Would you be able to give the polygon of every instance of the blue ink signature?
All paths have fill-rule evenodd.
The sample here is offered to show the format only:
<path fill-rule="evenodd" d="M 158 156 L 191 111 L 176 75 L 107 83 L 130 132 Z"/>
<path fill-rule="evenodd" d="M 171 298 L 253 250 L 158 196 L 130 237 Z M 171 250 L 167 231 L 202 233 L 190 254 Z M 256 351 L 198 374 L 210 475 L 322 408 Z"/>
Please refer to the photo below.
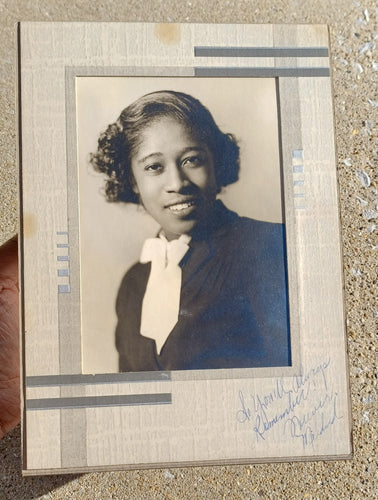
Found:
<path fill-rule="evenodd" d="M 334 424 L 336 420 L 342 419 L 343 417 L 337 415 L 337 404 L 338 393 L 336 392 L 331 394 L 325 394 L 311 410 L 300 417 L 294 416 L 289 419 L 285 422 L 285 429 L 288 423 L 290 430 L 291 437 L 301 439 L 304 448 L 309 445 L 313 445 L 314 441 L 324 434 L 325 431 Z M 320 425 L 318 424 L 314 427 L 307 424 L 320 412 Z M 330 414 L 327 416 L 322 410 L 330 406 Z"/>
<path fill-rule="evenodd" d="M 291 438 L 301 438 L 304 447 L 311 445 L 331 426 L 342 417 L 337 415 L 337 400 L 338 394 L 329 389 L 327 377 L 327 370 L 330 364 L 329 359 L 298 376 L 288 379 L 279 378 L 275 380 L 273 389 L 268 393 L 262 395 L 258 394 L 250 394 L 246 396 L 244 392 L 240 390 L 238 394 L 240 406 L 236 414 L 237 421 L 242 424 L 249 422 L 258 441 L 266 439 L 269 435 L 269 431 L 277 425 L 283 422 L 283 433 L 289 427 Z"/>

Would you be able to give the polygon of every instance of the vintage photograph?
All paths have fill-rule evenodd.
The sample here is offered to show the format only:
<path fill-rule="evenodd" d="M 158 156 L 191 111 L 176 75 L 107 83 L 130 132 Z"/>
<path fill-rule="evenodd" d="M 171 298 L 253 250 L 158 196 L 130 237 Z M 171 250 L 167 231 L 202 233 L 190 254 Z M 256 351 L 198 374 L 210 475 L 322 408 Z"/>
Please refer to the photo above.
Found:
<path fill-rule="evenodd" d="M 21 23 L 19 36 L 21 217 L 21 336 L 22 344 L 23 472 L 28 475 L 158 467 L 347 458 L 352 454 L 345 325 L 333 115 L 327 26 L 92 23 Z"/>
<path fill-rule="evenodd" d="M 277 104 L 276 79 L 107 77 L 76 77 L 77 135 L 78 139 L 83 373 L 169 370 L 201 370 L 235 368 L 285 367 L 291 366 L 288 283 Z"/>

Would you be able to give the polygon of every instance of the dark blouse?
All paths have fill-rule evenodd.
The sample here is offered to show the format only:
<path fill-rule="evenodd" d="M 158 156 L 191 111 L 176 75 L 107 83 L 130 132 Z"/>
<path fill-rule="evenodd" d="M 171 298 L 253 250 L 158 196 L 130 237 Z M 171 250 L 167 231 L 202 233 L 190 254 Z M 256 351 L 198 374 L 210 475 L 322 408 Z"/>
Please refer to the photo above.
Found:
<path fill-rule="evenodd" d="M 215 208 L 212 223 L 192 237 L 189 250 L 180 264 L 182 268 L 182 280 L 179 319 L 158 356 L 154 341 L 140 334 L 141 307 L 150 271 L 150 264 L 134 264 L 122 280 L 118 294 L 116 307 L 118 318 L 116 333 L 116 344 L 119 355 L 119 371 L 141 371 L 290 366 L 290 345 L 284 226 L 240 217 L 218 201 Z"/>

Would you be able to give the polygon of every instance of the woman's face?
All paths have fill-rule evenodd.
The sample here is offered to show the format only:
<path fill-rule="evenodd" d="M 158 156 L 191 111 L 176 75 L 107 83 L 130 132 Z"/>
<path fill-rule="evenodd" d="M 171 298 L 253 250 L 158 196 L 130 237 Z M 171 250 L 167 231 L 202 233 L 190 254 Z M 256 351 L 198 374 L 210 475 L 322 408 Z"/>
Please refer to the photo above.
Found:
<path fill-rule="evenodd" d="M 131 160 L 132 171 L 135 183 L 134 190 L 140 197 L 141 202 L 146 210 L 162 227 L 168 240 L 177 238 L 182 234 L 190 234 L 199 223 L 205 221 L 210 214 L 217 192 L 217 185 L 215 177 L 213 156 L 207 145 L 200 140 L 176 119 L 169 117 L 162 117 L 155 120 L 142 131 L 140 143 Z"/>

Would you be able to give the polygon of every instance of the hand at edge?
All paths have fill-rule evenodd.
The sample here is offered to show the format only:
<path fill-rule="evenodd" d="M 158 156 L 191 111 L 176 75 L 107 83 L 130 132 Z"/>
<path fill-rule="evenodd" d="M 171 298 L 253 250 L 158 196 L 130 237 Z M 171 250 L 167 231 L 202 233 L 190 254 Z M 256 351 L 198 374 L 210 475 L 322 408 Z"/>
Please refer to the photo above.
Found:
<path fill-rule="evenodd" d="M 8 432 L 14 428 L 20 421 L 20 381 L 19 358 L 19 297 L 17 236 L 0 247 L 0 439 Z"/>

